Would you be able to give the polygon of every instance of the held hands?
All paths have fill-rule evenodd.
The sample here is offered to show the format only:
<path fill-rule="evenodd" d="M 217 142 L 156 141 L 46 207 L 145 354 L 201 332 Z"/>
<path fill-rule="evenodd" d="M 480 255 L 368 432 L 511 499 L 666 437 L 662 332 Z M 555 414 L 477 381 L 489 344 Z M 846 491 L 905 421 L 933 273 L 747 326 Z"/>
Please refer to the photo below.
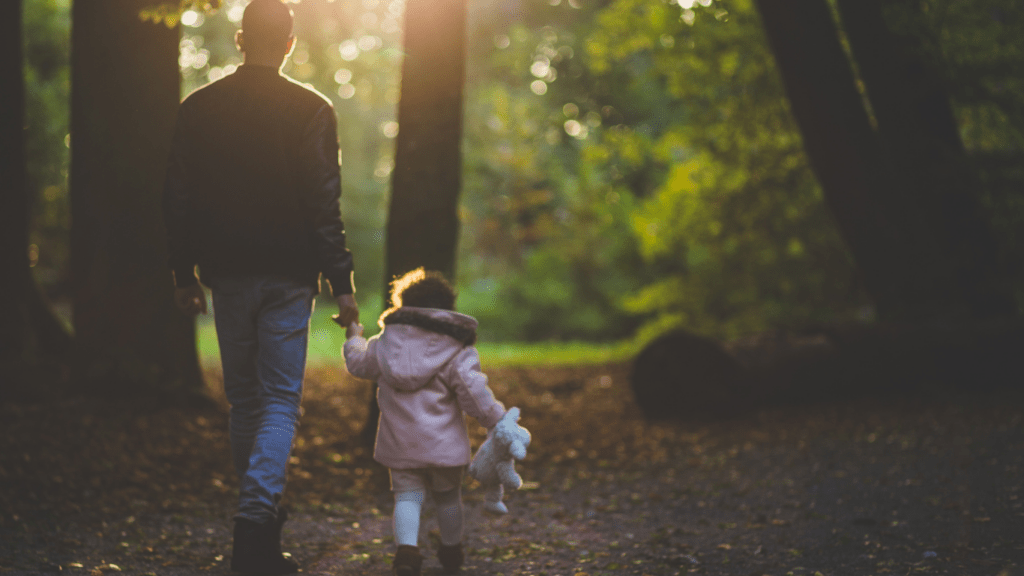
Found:
<path fill-rule="evenodd" d="M 175 305 L 184 313 L 190 316 L 194 316 L 201 313 L 206 315 L 207 311 L 206 297 L 201 285 L 197 283 L 190 286 L 175 289 L 174 298 Z"/>
<path fill-rule="evenodd" d="M 346 329 L 346 340 L 356 336 L 363 336 L 363 326 L 356 322 L 352 322 Z"/>
<path fill-rule="evenodd" d="M 337 324 L 346 328 L 346 340 L 355 336 L 361 336 L 363 332 L 363 328 L 359 321 L 359 315 L 358 306 L 353 294 L 343 294 L 336 297 L 339 310 L 338 314 L 333 316 L 332 319 Z"/>
<path fill-rule="evenodd" d="M 358 323 L 359 313 L 357 302 L 353 294 L 341 294 L 336 297 L 337 304 L 339 309 L 338 315 L 334 317 L 335 322 L 341 326 L 347 327 L 353 323 Z"/>

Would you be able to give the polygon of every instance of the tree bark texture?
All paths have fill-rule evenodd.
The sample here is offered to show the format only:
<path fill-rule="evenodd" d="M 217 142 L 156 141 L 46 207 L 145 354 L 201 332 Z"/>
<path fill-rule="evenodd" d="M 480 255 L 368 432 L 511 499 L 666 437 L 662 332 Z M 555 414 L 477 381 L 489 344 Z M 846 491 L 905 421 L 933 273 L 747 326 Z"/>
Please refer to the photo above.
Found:
<path fill-rule="evenodd" d="M 838 31 L 826 0 L 756 0 L 811 165 L 822 186 L 826 199 L 882 319 L 912 321 L 979 318 L 1012 312 L 1007 289 L 1004 294 L 994 281 L 995 246 L 984 222 L 947 99 L 938 84 L 913 59 L 905 47 L 898 46 L 882 21 L 878 0 L 839 2 L 850 15 L 846 25 L 880 130 L 874 128 L 857 87 L 853 71 L 839 39 Z"/>
<path fill-rule="evenodd" d="M 396 140 L 395 167 L 392 173 L 392 189 L 387 227 L 384 283 L 385 307 L 390 307 L 389 285 L 393 279 L 421 266 L 441 272 L 454 283 L 459 226 L 458 205 L 461 183 L 462 102 L 465 77 L 466 0 L 409 0 L 406 6 L 401 91 L 398 109 L 399 133 Z M 371 447 L 376 433 L 379 415 L 375 383 L 362 438 Z"/>
<path fill-rule="evenodd" d="M 75 379 L 88 391 L 107 394 L 195 391 L 203 385 L 195 346 L 195 323 L 173 307 L 171 274 L 168 268 L 160 198 L 170 140 L 179 99 L 178 30 L 140 21 L 139 10 L 153 2 L 149 0 L 77 0 L 73 5 L 72 67 L 71 168 L 73 319 L 77 340 Z"/>
<path fill-rule="evenodd" d="M 20 0 L 0 3 L 0 126 L 0 164 L 2 204 L 0 215 L 0 295 L 0 375 L 0 399 L 30 397 L 60 380 L 70 346 L 70 338 L 46 304 L 31 274 L 28 254 L 29 238 L 30 193 L 27 184 L 24 120 L 25 104 L 21 18 L 22 4 Z"/>
<path fill-rule="evenodd" d="M 866 288 L 884 318 L 895 313 L 903 306 L 901 284 L 905 281 L 901 269 L 906 259 L 899 223 L 884 207 L 893 190 L 870 120 L 856 87 L 854 74 L 840 43 L 833 19 L 824 0 L 756 0 L 795 119 L 800 127 L 810 163 L 818 178 L 841 233 L 861 271 Z"/>
<path fill-rule="evenodd" d="M 997 259 L 998 248 L 980 202 L 980 182 L 970 164 L 958 130 L 948 94 L 937 71 L 927 64 L 916 39 L 895 34 L 884 20 L 882 0 L 838 0 L 843 25 L 875 115 L 882 152 L 891 159 L 898 195 L 891 204 L 908 232 L 907 240 L 928 268 L 920 274 L 921 287 L 932 286 L 928 298 L 916 299 L 915 316 L 929 317 L 958 303 L 970 317 L 1012 316 L 1015 309 L 1008 279 L 1001 276 Z M 887 3 L 903 10 L 907 17 L 919 17 L 919 3 L 898 0 Z"/>
<path fill-rule="evenodd" d="M 387 233 L 385 285 L 395 277 L 421 266 L 440 271 L 453 281 L 459 226 L 457 210 L 461 183 L 462 98 L 465 72 L 465 43 L 466 9 L 464 0 L 409 0 L 406 9 L 401 94 L 398 110 L 399 133 L 397 139 Z"/>

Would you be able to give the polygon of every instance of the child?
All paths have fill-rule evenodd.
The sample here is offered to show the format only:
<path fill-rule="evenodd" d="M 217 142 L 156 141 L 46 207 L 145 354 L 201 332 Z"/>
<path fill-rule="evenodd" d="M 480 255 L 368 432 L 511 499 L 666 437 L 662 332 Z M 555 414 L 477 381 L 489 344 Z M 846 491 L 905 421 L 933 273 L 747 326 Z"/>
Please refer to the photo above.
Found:
<path fill-rule="evenodd" d="M 382 313 L 379 323 L 383 332 L 367 340 L 362 337 L 362 326 L 354 323 L 347 328 L 344 355 L 348 371 L 356 377 L 377 381 L 381 414 L 373 458 L 389 468 L 395 500 L 393 523 L 397 549 L 393 564 L 396 576 L 419 576 L 423 559 L 417 547 L 421 507 L 428 489 L 435 500 L 441 539 L 438 557 L 446 572 L 453 573 L 462 566 L 463 513 L 461 491 L 463 473 L 470 460 L 470 444 L 463 415 L 464 411 L 490 430 L 505 416 L 505 406 L 495 399 L 480 368 L 475 342 L 477 320 L 454 311 L 455 291 L 440 273 L 419 268 L 393 281 L 391 295 L 394 307 Z"/>

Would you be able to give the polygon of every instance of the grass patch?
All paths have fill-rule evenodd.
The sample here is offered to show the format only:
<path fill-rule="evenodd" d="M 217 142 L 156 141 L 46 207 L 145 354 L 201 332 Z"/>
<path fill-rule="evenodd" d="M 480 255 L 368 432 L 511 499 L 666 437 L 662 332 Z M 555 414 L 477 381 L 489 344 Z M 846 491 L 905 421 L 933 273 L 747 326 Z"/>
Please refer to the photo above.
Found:
<path fill-rule="evenodd" d="M 482 342 L 477 344 L 484 370 L 490 367 L 525 366 L 587 365 L 626 361 L 636 353 L 634 343 L 626 341 L 613 343 L 563 342 L 518 343 L 508 342 Z"/>
<path fill-rule="evenodd" d="M 629 341 L 612 343 L 562 342 L 521 343 L 503 342 L 481 342 L 477 344 L 483 368 L 513 366 L 590 365 L 629 360 L 637 351 L 635 345 Z M 343 364 L 341 349 L 345 341 L 344 331 L 331 320 L 331 316 L 337 313 L 337 308 L 332 301 L 325 299 L 317 302 L 311 321 L 308 354 L 308 364 Z M 220 359 L 212 314 L 199 317 L 197 325 L 198 350 L 204 365 L 217 365 Z M 374 310 L 361 302 L 361 312 L 367 337 L 380 332 L 375 322 L 381 311 L 379 303 Z M 366 302 L 381 302 L 379 298 L 368 297 Z"/>

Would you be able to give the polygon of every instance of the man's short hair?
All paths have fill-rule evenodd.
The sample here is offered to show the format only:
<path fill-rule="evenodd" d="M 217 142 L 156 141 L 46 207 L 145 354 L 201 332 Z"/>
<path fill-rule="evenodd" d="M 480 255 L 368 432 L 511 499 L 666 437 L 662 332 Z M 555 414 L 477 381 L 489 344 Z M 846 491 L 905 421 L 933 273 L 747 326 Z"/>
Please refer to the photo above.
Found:
<path fill-rule="evenodd" d="M 252 0 L 244 10 L 242 21 L 242 29 L 248 46 L 253 47 L 274 48 L 283 47 L 291 36 L 293 27 L 293 16 L 291 10 L 280 0 Z"/>

